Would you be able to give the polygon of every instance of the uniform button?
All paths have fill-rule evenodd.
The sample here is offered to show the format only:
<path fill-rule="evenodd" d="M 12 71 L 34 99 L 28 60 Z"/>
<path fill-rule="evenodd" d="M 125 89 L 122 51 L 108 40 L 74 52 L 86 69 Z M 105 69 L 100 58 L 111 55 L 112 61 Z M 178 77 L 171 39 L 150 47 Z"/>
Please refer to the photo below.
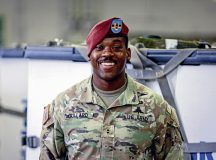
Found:
<path fill-rule="evenodd" d="M 102 136 L 105 137 L 114 137 L 115 132 L 115 128 L 114 125 L 107 125 L 105 126 L 104 127 L 104 128 Z"/>

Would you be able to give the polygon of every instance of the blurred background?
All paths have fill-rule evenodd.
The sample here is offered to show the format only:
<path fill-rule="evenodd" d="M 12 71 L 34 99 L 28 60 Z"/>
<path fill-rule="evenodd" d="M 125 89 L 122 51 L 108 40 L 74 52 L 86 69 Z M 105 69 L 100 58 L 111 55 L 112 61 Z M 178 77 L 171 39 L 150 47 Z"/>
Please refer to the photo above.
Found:
<path fill-rule="evenodd" d="M 91 26 L 100 20 L 115 16 L 123 18 L 129 26 L 130 30 L 130 37 L 142 35 L 158 35 L 167 38 L 196 39 L 210 41 L 215 41 L 216 37 L 216 23 L 215 19 L 216 15 L 216 0 L 132 0 L 81 0 L 4 0 L 0 0 L 0 44 L 3 46 L 10 46 L 17 43 L 27 43 L 38 44 L 46 42 L 57 37 L 66 41 L 79 42 L 84 40 Z"/>
<path fill-rule="evenodd" d="M 0 47 L 6 48 L 17 47 L 28 44 L 29 45 L 44 44 L 56 38 L 73 43 L 80 43 L 84 41 L 91 27 L 100 20 L 112 17 L 121 17 L 130 28 L 129 38 L 148 35 L 158 35 L 164 38 L 169 38 L 191 40 L 203 40 L 211 43 L 216 42 L 216 0 L 0 0 Z M 27 63 L 21 60 L 17 61 L 4 59 L 4 61 L 0 59 L 0 105 L 11 108 L 23 113 L 26 108 L 27 102 L 28 81 L 27 76 L 28 72 L 27 67 Z M 25 159 L 22 137 L 25 133 L 26 129 L 26 123 L 24 118 L 18 114 L 5 114 L 0 110 L 0 160 L 13 160 Z"/>

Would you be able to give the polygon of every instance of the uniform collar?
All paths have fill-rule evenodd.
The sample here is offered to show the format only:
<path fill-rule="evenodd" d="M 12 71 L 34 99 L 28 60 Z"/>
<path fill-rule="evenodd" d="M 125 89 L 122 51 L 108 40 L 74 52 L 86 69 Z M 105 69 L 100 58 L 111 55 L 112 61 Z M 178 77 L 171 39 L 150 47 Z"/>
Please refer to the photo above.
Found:
<path fill-rule="evenodd" d="M 80 87 L 81 85 L 81 94 L 79 100 L 80 98 L 80 102 L 85 103 L 90 103 L 99 105 L 105 107 L 105 104 L 103 102 L 94 90 L 93 88 L 92 77 L 92 76 L 87 79 L 81 82 Z"/>
<path fill-rule="evenodd" d="M 122 106 L 127 104 L 128 105 L 132 105 L 139 104 L 139 102 L 137 92 L 137 87 L 136 83 L 133 78 L 126 74 L 128 80 L 126 90 L 113 102 L 109 108 L 118 106 Z M 82 91 L 80 97 L 80 101 L 84 103 L 91 103 L 106 107 L 105 106 L 105 105 L 98 95 L 97 94 L 93 89 L 92 84 L 92 76 L 82 82 L 81 83 L 81 89 Z"/>
<path fill-rule="evenodd" d="M 127 76 L 127 80 L 128 80 L 126 89 L 125 90 L 111 105 L 110 108 L 113 107 L 127 105 L 135 105 L 139 104 L 139 101 L 137 93 L 137 88 L 138 90 L 136 83 L 133 78 L 128 75 Z"/>

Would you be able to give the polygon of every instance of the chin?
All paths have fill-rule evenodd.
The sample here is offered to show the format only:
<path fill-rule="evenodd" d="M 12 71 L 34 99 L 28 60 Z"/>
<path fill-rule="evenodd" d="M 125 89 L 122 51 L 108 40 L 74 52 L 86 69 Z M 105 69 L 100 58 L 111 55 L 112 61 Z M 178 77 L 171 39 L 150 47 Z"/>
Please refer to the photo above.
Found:
<path fill-rule="evenodd" d="M 115 77 L 109 76 L 104 76 L 100 78 L 106 81 L 112 81 L 116 79 Z"/>
<path fill-rule="evenodd" d="M 111 74 L 106 73 L 106 74 L 101 75 L 100 78 L 106 81 L 113 81 L 119 78 L 121 76 L 119 75 L 115 75 L 111 73 Z"/>

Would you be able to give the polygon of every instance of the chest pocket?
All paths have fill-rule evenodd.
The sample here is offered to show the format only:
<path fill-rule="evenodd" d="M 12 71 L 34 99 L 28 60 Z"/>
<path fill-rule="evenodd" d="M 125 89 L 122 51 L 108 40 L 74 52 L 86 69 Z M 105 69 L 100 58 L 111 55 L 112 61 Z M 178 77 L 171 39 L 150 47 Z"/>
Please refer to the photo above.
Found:
<path fill-rule="evenodd" d="M 96 145 L 97 145 L 100 139 L 100 133 L 102 125 L 102 113 L 97 112 L 93 111 L 88 108 L 84 107 L 81 105 L 78 106 L 66 108 L 63 112 L 63 116 L 62 125 L 61 123 L 63 130 L 65 139 L 65 143 L 69 146 L 72 145 L 79 145 L 85 143 Z"/>
<path fill-rule="evenodd" d="M 139 146 L 143 144 L 143 143 L 150 144 L 155 134 L 156 128 L 155 116 L 154 116 L 153 112 L 150 111 L 146 113 L 142 112 L 134 112 L 132 111 L 129 113 L 120 112 L 118 116 L 117 117 L 115 127 L 115 135 L 119 141 L 128 141 L 128 142 Z"/>

